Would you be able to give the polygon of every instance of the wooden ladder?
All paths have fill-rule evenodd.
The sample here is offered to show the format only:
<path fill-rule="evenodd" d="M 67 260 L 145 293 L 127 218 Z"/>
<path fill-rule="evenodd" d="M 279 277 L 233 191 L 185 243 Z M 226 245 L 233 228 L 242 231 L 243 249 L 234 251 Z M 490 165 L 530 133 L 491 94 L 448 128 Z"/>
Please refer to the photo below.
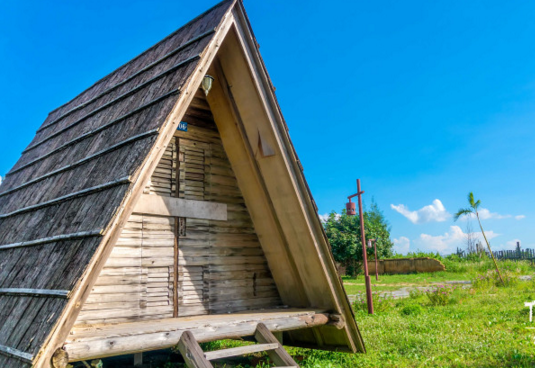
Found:
<path fill-rule="evenodd" d="M 208 352 L 204 352 L 190 331 L 184 332 L 181 337 L 178 346 L 188 368 L 214 368 L 210 361 L 213 360 L 239 356 L 259 352 L 266 351 L 271 360 L 277 365 L 277 368 L 300 368 L 297 364 L 284 348 L 278 340 L 264 324 L 261 323 L 257 325 L 254 337 L 259 343 L 259 344 Z"/>

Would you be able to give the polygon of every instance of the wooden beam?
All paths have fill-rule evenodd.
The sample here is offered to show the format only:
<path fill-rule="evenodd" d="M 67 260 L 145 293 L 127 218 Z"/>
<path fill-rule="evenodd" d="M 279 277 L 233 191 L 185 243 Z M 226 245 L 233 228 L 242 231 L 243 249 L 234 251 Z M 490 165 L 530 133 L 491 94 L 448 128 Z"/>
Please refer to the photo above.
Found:
<path fill-rule="evenodd" d="M 267 344 L 261 344 L 249 345 L 240 347 L 218 350 L 204 353 L 207 360 L 213 360 L 226 358 L 240 356 L 277 349 L 281 345 L 277 343 L 269 343 Z"/>
<path fill-rule="evenodd" d="M 255 334 L 255 337 L 258 342 L 265 344 L 276 344 L 278 348 L 271 350 L 267 351 L 268 355 L 273 362 L 278 366 L 298 366 L 297 364 L 276 338 L 266 326 L 261 322 L 257 327 Z"/>
<path fill-rule="evenodd" d="M 0 345 L 0 354 L 6 356 L 18 359 L 28 363 L 32 363 L 33 357 L 31 354 L 21 351 L 17 349 L 2 345 Z"/>
<path fill-rule="evenodd" d="M 63 298 L 68 299 L 70 291 L 64 290 L 54 290 L 38 289 L 16 288 L 0 288 L 0 295 L 24 296 L 37 297 L 52 297 Z"/>
<path fill-rule="evenodd" d="M 110 188 L 118 185 L 130 183 L 130 177 L 124 177 L 113 181 L 89 188 L 73 193 L 60 197 L 56 198 L 52 200 L 22 208 L 9 213 L 4 214 L 0 214 L 0 219 L 6 218 L 15 215 L 49 206 L 68 200 L 78 197 L 87 195 Z"/>
<path fill-rule="evenodd" d="M 178 347 L 186 364 L 190 368 L 213 368 L 213 366 L 205 357 L 203 351 L 195 339 L 193 335 L 190 331 L 185 331 L 182 335 L 179 342 Z"/>
<path fill-rule="evenodd" d="M 201 55 L 195 55 L 179 63 L 155 76 L 149 80 L 140 84 L 127 92 L 126 92 L 112 100 L 103 105 L 98 107 L 66 127 L 67 128 L 74 126 L 104 110 L 120 101 L 129 97 L 158 80 L 164 77 L 168 74 L 191 62 L 199 59 Z M 42 144 L 46 139 L 41 141 L 40 141 L 30 146 L 23 151 L 23 154 L 34 149 Z M 47 128 L 44 127 L 40 129 Z"/>
<path fill-rule="evenodd" d="M 226 221 L 227 221 L 227 204 L 203 201 L 192 200 L 188 200 L 180 198 L 162 196 L 151 194 L 144 194 L 137 203 L 134 209 L 134 213 L 155 215 L 173 217 L 179 217 Z"/>
<path fill-rule="evenodd" d="M 179 93 L 180 89 L 174 89 L 151 101 L 123 115 L 116 119 L 93 130 L 83 134 L 65 143 L 53 150 L 19 167 L 8 172 L 5 176 L 9 176 L 47 158 L 56 153 L 66 148 L 100 132 L 107 129 L 120 122 L 135 115 L 140 112 L 153 105 Z M 47 138 L 47 140 L 51 139 L 56 136 L 62 134 L 64 130 L 57 132 Z M 71 129 L 68 127 L 64 129 Z M 3 194 L 8 192 L 4 192 Z"/>
<path fill-rule="evenodd" d="M 81 232 L 76 233 L 60 235 L 44 238 L 22 242 L 3 245 L 0 245 L 0 250 L 34 246 L 45 244 L 54 243 L 67 240 L 78 239 L 87 237 L 100 236 L 103 234 L 103 230 L 95 230 L 91 231 Z"/>
<path fill-rule="evenodd" d="M 213 113 L 215 122 L 220 133 L 223 146 L 231 164 L 257 233 L 282 299 L 285 304 L 295 307 L 304 307 L 310 304 L 304 291 L 305 286 L 297 270 L 294 258 L 287 240 L 282 229 L 282 225 L 275 211 L 264 180 L 254 157 L 254 150 L 246 136 L 239 113 L 233 105 L 230 94 L 229 87 L 222 69 L 217 59 L 210 72 L 216 77 L 211 91 L 207 98 L 208 102 Z"/>
<path fill-rule="evenodd" d="M 24 183 L 18 186 L 0 194 L 0 197 L 14 192 L 29 186 L 43 180 L 56 175 L 73 169 L 106 154 L 116 150 L 124 146 L 145 138 L 158 134 L 158 129 L 155 129 L 136 135 L 102 150 L 84 158 L 74 163 L 65 166 L 41 176 Z"/>
<path fill-rule="evenodd" d="M 307 310 L 281 310 L 267 310 L 259 312 L 247 312 L 232 314 L 186 317 L 144 322 L 75 327 L 65 344 L 65 349 L 69 354 L 71 361 L 76 361 L 155 350 L 170 348 L 176 345 L 185 331 L 191 331 L 198 342 L 206 342 L 230 338 L 237 338 L 247 336 L 253 336 L 259 323 L 263 323 L 272 331 L 290 331 L 323 326 L 329 322 L 329 314 Z"/>
<path fill-rule="evenodd" d="M 58 349 L 57 349 L 52 358 L 52 368 L 66 368 L 68 365 L 69 360 L 68 353 L 64 350 L 60 348 Z"/>
<path fill-rule="evenodd" d="M 85 107 L 111 92 L 121 86 L 126 84 L 137 77 L 153 67 L 164 61 L 170 57 L 181 51 L 185 48 L 202 39 L 214 33 L 216 29 L 211 29 L 187 41 L 183 44 L 168 53 L 159 59 L 149 64 L 127 78 L 118 83 L 101 93 L 87 101 L 73 108 L 62 114 L 46 125 L 44 125 L 37 130 L 37 133 L 55 124 L 65 117 L 78 110 Z"/>

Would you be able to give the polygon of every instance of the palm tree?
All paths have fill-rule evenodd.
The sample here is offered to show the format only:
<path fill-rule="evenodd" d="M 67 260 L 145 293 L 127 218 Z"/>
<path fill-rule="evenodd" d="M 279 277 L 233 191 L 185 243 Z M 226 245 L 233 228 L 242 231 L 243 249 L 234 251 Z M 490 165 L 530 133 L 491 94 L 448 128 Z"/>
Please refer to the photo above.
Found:
<path fill-rule="evenodd" d="M 497 263 L 492 251 L 489 243 L 487 239 L 481 223 L 478 211 L 478 207 L 480 206 L 481 202 L 480 200 L 475 201 L 474 198 L 473 192 L 468 193 L 468 200 L 470 207 L 468 208 L 460 209 L 454 216 L 454 220 L 457 221 L 461 216 L 468 215 L 475 215 L 477 219 L 482 233 L 490 254 L 493 260 L 498 274 L 503 285 L 505 286 L 505 284 L 502 277 Z"/>

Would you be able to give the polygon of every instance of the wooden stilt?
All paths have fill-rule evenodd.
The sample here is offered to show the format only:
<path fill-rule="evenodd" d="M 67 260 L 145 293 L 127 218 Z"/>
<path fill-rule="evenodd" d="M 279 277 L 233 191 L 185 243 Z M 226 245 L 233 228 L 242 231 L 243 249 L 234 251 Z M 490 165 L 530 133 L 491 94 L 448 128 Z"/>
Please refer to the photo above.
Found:
<path fill-rule="evenodd" d="M 289 354 L 283 347 L 276 338 L 266 326 L 261 322 L 257 327 L 255 334 L 255 337 L 258 342 L 265 344 L 275 343 L 279 344 L 277 349 L 267 351 L 269 357 L 276 365 L 281 366 L 285 366 L 298 367 L 298 365 Z"/>
<path fill-rule="evenodd" d="M 134 354 L 134 367 L 141 367 L 143 364 L 143 353 L 138 353 Z"/>
<path fill-rule="evenodd" d="M 179 342 L 178 347 L 185 361 L 188 368 L 213 368 L 213 365 L 206 359 L 203 351 L 196 340 L 193 335 L 190 331 L 185 331 L 182 335 Z"/>

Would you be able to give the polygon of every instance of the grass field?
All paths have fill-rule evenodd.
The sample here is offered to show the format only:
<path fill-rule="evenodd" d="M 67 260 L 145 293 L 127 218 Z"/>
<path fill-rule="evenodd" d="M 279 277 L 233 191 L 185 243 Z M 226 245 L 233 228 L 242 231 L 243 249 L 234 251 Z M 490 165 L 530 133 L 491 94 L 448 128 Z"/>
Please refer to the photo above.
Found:
<path fill-rule="evenodd" d="M 529 323 L 529 309 L 524 306 L 524 302 L 535 300 L 535 281 L 519 281 L 507 287 L 496 287 L 492 280 L 488 282 L 478 282 L 475 287 L 450 289 L 443 299 L 434 303 L 425 292 L 413 293 L 408 299 L 387 299 L 376 305 L 377 314 L 371 316 L 356 307 L 356 318 L 367 347 L 367 354 L 345 354 L 293 348 L 287 348 L 303 368 L 366 367 L 535 367 L 535 323 Z M 389 291 L 404 287 L 431 286 L 448 281 L 476 279 L 478 274 L 492 268 L 486 261 L 461 264 L 453 267 L 456 272 L 443 272 L 432 274 L 381 276 L 379 282 L 373 281 L 375 291 Z M 535 269 L 527 263 L 501 262 L 501 266 L 508 274 L 517 276 L 535 273 Z M 224 363 L 217 367 L 251 367 L 266 368 L 271 366 L 264 356 L 246 358 L 239 363 Z M 355 279 L 343 278 L 349 295 L 364 292 L 363 277 Z M 205 345 L 204 349 L 216 349 L 240 345 L 235 341 L 221 341 Z M 168 363 L 165 368 L 181 367 L 180 363 Z"/>

